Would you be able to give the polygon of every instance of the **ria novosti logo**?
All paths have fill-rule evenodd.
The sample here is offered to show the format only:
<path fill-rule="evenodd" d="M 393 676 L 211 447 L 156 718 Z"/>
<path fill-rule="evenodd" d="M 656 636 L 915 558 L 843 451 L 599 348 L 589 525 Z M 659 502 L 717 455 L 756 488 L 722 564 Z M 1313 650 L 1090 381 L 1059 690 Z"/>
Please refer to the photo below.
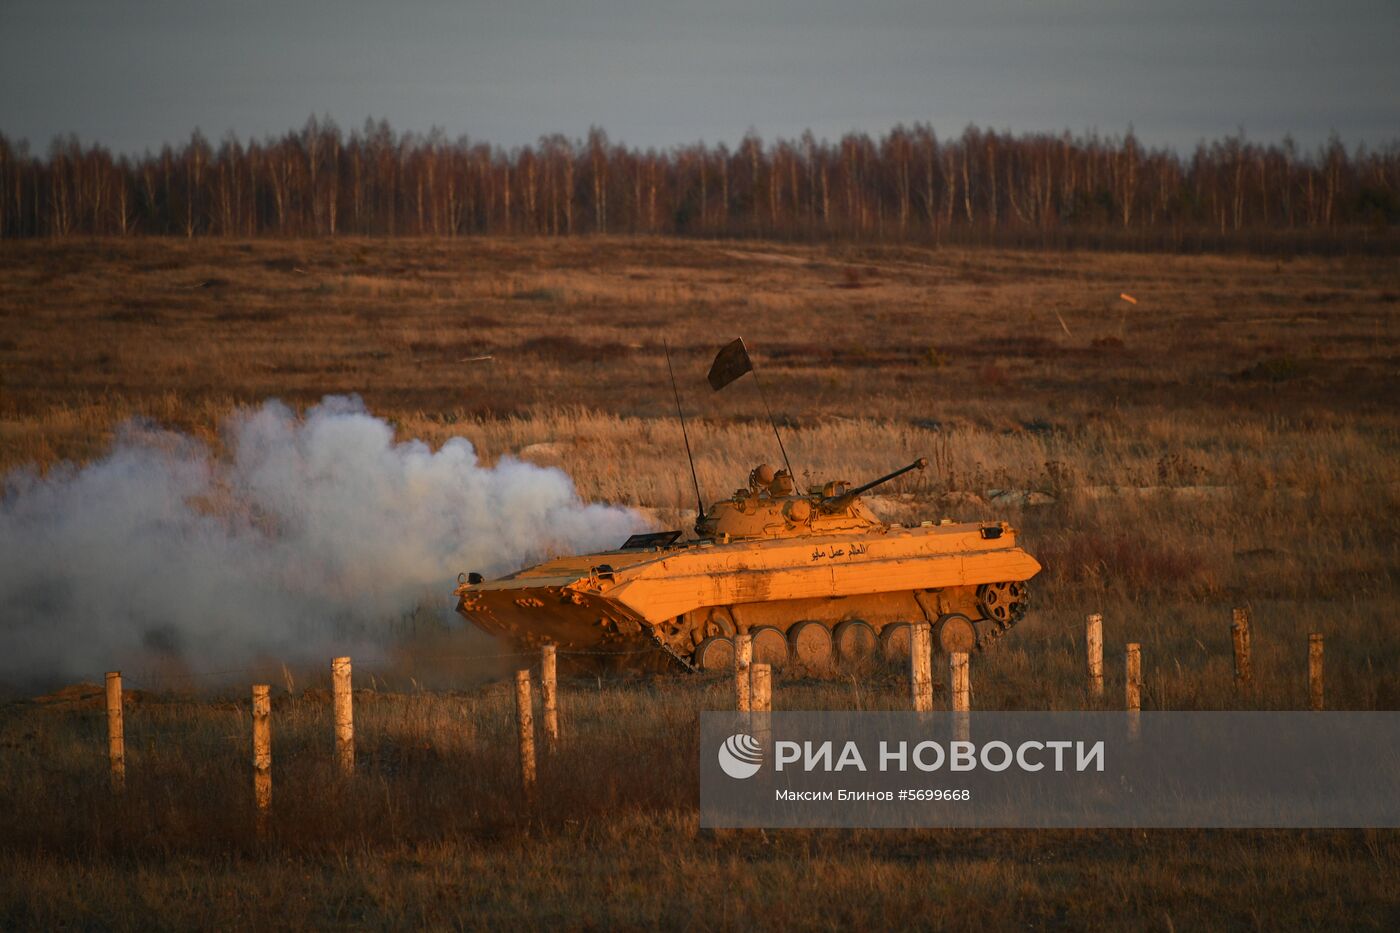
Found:
<path fill-rule="evenodd" d="M 719 748 L 718 761 L 725 774 L 734 779 L 747 779 L 757 773 L 761 768 L 763 759 L 762 746 L 753 736 L 743 733 L 736 733 L 725 740 Z"/>
<path fill-rule="evenodd" d="M 1023 741 L 1016 745 L 996 739 L 979 745 L 963 739 L 945 743 L 932 740 L 916 742 L 883 740 L 878 743 L 878 756 L 867 764 L 868 749 L 863 753 L 858 741 L 775 741 L 772 767 L 777 773 L 786 771 L 838 773 L 845 771 L 868 772 L 956 772 L 984 771 L 995 773 L 1013 769 L 1029 773 L 1044 771 L 1105 772 L 1105 740 L 1092 741 L 1076 740 Z M 723 772 L 732 779 L 746 779 L 755 775 L 764 764 L 764 745 L 747 733 L 734 733 L 721 743 L 717 758 Z"/>

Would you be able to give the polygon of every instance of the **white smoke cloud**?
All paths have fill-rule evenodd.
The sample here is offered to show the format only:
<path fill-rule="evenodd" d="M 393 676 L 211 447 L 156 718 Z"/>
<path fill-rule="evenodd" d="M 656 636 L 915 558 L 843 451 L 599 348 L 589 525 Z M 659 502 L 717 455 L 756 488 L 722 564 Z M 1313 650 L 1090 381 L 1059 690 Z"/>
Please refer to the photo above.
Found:
<path fill-rule="evenodd" d="M 452 439 L 435 451 L 419 441 L 395 443 L 391 426 L 368 413 L 358 398 L 329 397 L 301 417 L 274 401 L 223 425 L 228 459 L 216 458 L 203 444 L 182 435 L 128 425 L 105 457 L 82 467 L 62 466 L 42 477 L 27 469 L 6 476 L 0 507 L 0 682 L 95 676 L 126 662 L 173 651 L 192 666 L 233 666 L 256 659 L 323 660 L 333 649 L 375 639 L 423 602 L 447 607 L 457 572 L 470 570 L 499 575 L 551 554 L 614 547 L 645 522 L 632 510 L 581 502 L 567 474 L 508 458 L 484 468 L 467 439 Z"/>

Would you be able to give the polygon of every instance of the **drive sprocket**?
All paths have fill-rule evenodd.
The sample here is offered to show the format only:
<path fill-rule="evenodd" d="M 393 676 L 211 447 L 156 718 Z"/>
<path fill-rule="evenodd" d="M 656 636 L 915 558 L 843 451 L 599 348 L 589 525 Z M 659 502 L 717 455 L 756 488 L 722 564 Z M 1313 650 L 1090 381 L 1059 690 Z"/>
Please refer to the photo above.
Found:
<path fill-rule="evenodd" d="M 1028 604 L 1028 586 L 1024 580 L 979 585 L 976 592 L 978 606 L 985 618 L 992 623 L 988 626 L 979 626 L 978 649 L 982 650 L 992 642 L 1004 635 L 1024 617 Z"/>

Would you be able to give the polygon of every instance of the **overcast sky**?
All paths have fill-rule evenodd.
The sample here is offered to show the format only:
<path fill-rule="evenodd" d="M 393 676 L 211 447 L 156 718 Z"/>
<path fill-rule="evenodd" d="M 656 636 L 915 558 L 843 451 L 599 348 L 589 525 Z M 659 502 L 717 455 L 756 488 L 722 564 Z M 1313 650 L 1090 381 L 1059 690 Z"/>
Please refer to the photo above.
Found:
<path fill-rule="evenodd" d="M 957 135 L 968 122 L 1004 130 L 1122 133 L 1131 125 L 1145 142 L 1184 148 L 1243 128 L 1252 140 L 1275 141 L 1290 133 L 1307 148 L 1337 131 L 1349 145 L 1400 141 L 1400 0 L 1236 0 L 1116 2 L 1105 0 L 689 0 L 517 0 L 495 3 L 436 0 L 0 0 L 0 131 L 43 150 L 54 135 L 71 132 L 128 153 L 186 139 L 196 126 L 215 141 L 229 131 L 259 137 L 299 127 L 310 114 L 328 115 L 347 130 L 382 116 L 398 129 L 444 131 L 511 146 L 555 132 L 581 137 L 595 123 L 617 140 L 642 147 L 738 140 L 751 126 L 766 138 L 797 135 L 805 128 L 831 138 L 853 129 L 879 133 L 899 122 L 929 121 L 941 135 Z"/>

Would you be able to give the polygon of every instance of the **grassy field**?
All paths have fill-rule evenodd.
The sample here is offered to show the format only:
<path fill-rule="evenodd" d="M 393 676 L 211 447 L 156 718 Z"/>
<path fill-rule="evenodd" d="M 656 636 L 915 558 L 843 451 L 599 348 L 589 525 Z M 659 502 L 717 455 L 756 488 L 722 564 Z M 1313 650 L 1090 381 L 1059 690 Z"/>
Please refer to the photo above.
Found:
<path fill-rule="evenodd" d="M 973 665 L 976 708 L 1082 709 L 1082 625 L 1085 612 L 1105 613 L 1110 699 L 1121 696 L 1122 643 L 1143 644 L 1146 709 L 1304 708 L 1307 632 L 1326 633 L 1329 707 L 1399 709 L 1400 464 L 1400 266 L 1380 259 L 1272 259 L 827 247 L 640 239 L 510 240 L 3 243 L 0 258 L 0 470 L 97 457 L 123 420 L 142 415 L 220 445 L 219 423 L 234 410 L 274 397 L 305 406 L 330 393 L 358 393 L 406 439 L 471 438 L 488 462 L 509 454 L 566 469 L 585 498 L 645 508 L 674 528 L 692 500 L 660 346 L 669 341 L 689 413 L 702 486 L 717 499 L 777 454 L 752 385 L 711 394 L 702 376 L 719 344 L 743 334 L 753 352 L 799 475 L 860 480 L 927 455 L 935 467 L 883 491 L 873 505 L 889 517 L 1008 518 L 1043 565 L 1029 619 Z M 102 714 L 92 700 L 14 701 L 0 710 L 0 924 L 8 926 L 526 926 L 991 926 L 1135 928 L 1392 926 L 1400 912 L 1400 838 L 1390 832 L 853 832 L 696 835 L 695 710 L 729 703 L 724 683 L 677 676 L 566 679 L 566 747 L 541 773 L 549 793 L 533 808 L 516 799 L 503 661 L 454 670 L 427 663 L 428 651 L 380 669 L 360 705 L 361 775 L 345 784 L 330 772 L 329 711 L 318 675 L 274 670 L 247 675 L 277 683 L 275 822 L 266 843 L 251 835 L 244 682 L 153 682 L 128 713 L 131 789 L 119 804 L 105 793 Z M 897 672 L 830 680 L 778 679 L 778 709 L 899 707 L 906 697 Z M 1257 690 L 1242 698 L 1231 687 L 1230 607 L 1254 610 Z"/>
<path fill-rule="evenodd" d="M 0 825 L 0 921 L 12 927 L 186 928 L 206 925 L 294 928 L 331 925 L 466 927 L 502 926 L 751 928 L 755 926 L 1159 929 L 1388 927 L 1400 909 L 1400 841 L 1393 832 L 983 831 L 696 832 L 695 709 L 733 702 L 723 682 L 665 678 L 640 684 L 565 682 L 562 750 L 542 761 L 540 801 L 533 809 L 520 800 L 512 744 L 512 701 L 504 684 L 456 694 L 357 695 L 359 775 L 345 782 L 332 766 L 330 707 L 317 693 L 279 698 L 274 710 L 274 810 L 270 837 L 261 843 L 254 834 L 247 772 L 247 704 L 211 704 L 149 697 L 128 711 L 128 791 L 119 804 L 107 795 L 101 712 L 82 703 L 0 719 L 0 785 L 7 800 Z M 778 707 L 850 707 L 857 691 L 864 706 L 896 706 L 906 695 L 890 680 L 870 685 L 782 684 Z"/>

